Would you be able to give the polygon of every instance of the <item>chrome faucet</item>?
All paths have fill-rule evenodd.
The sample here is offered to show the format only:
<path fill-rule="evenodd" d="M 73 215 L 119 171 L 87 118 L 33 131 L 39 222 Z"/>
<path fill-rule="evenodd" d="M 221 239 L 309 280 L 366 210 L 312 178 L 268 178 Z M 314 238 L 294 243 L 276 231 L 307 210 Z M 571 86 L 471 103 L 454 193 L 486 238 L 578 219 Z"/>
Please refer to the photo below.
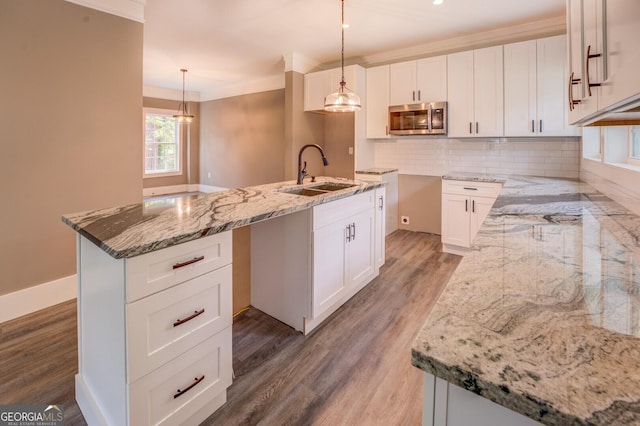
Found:
<path fill-rule="evenodd" d="M 314 147 L 318 149 L 322 158 L 324 166 L 330 165 L 326 157 L 322 147 L 316 144 L 307 144 L 300 149 L 298 159 L 298 163 L 297 184 L 302 184 L 304 178 L 307 174 L 306 167 L 306 160 L 304 163 L 304 168 L 302 165 L 302 154 L 305 149 L 309 147 Z"/>

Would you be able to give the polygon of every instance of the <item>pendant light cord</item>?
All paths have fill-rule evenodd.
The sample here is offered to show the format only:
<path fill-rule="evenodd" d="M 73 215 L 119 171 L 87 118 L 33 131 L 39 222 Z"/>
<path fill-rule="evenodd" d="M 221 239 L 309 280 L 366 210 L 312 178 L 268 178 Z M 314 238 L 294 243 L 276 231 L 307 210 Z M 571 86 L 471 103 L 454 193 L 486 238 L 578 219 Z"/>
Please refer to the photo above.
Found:
<path fill-rule="evenodd" d="M 342 37 L 341 42 L 341 74 L 342 72 L 340 86 L 341 84 L 341 91 L 344 91 L 344 88 L 346 84 L 344 76 L 344 0 L 341 0 L 341 9 L 342 13 L 341 18 L 341 33 Z"/>

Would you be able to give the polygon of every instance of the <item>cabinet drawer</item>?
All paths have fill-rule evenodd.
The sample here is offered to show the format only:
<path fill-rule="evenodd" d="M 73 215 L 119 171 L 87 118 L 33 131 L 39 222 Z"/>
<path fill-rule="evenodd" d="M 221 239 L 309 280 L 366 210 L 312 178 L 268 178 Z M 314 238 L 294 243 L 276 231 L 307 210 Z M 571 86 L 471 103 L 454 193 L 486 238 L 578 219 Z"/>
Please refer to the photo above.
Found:
<path fill-rule="evenodd" d="M 232 384 L 232 341 L 231 326 L 222 331 L 174 360 L 155 370 L 129 386 L 130 425 L 174 425 L 183 424 L 194 414 L 223 392 Z"/>
<path fill-rule="evenodd" d="M 127 316 L 128 382 L 131 383 L 232 324 L 232 266 L 228 265 L 220 269 L 200 276 L 174 287 L 127 305 L 126 312 Z"/>
<path fill-rule="evenodd" d="M 231 231 L 228 231 L 156 251 L 132 258 L 126 260 L 126 301 L 131 302 L 142 298 L 231 263 L 232 257 L 232 240 Z"/>
<path fill-rule="evenodd" d="M 493 198 L 497 198 L 502 188 L 502 184 L 498 183 L 447 180 L 442 180 L 442 193 L 461 195 L 486 197 Z"/>
<path fill-rule="evenodd" d="M 369 209 L 373 209 L 374 205 L 375 193 L 374 189 L 359 194 L 317 206 L 313 208 L 313 229 L 315 230 L 327 225 L 331 224 L 351 216 L 363 210 Z"/>

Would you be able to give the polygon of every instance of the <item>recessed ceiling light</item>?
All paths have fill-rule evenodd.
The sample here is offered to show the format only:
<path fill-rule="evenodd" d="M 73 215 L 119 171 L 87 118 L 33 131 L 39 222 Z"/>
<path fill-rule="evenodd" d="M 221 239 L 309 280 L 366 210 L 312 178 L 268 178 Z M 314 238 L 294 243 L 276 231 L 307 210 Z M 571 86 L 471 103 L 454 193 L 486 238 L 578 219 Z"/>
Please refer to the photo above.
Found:
<path fill-rule="evenodd" d="M 439 5 L 443 4 L 443 0 L 433 0 L 433 4 L 435 5 Z"/>
<path fill-rule="evenodd" d="M 344 23 L 343 25 L 342 23 L 342 28 L 349 28 L 349 24 L 348 23 Z"/>

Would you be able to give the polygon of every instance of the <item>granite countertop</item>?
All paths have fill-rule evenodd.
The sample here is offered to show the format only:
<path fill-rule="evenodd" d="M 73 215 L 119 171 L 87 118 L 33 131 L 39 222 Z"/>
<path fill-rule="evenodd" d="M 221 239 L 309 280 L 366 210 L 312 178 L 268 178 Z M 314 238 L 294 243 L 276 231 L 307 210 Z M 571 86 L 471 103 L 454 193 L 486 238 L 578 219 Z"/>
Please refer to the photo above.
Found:
<path fill-rule="evenodd" d="M 499 183 L 503 184 L 507 181 L 507 177 L 492 175 L 469 173 L 460 173 L 458 174 L 453 174 L 441 176 L 443 180 L 454 180 L 463 181 L 478 182 Z"/>
<path fill-rule="evenodd" d="M 399 172 L 397 168 L 369 168 L 371 169 L 359 170 L 354 173 L 358 174 L 377 175 L 382 175 L 395 172 Z"/>
<path fill-rule="evenodd" d="M 640 218 L 584 183 L 570 180 L 521 177 L 510 177 L 480 230 L 469 253 L 464 256 L 412 346 L 412 364 L 418 368 L 543 423 L 555 425 L 582 424 L 639 424 L 640 418 Z"/>
<path fill-rule="evenodd" d="M 346 197 L 383 186 L 385 182 L 368 182 L 326 177 L 317 177 L 315 183 L 306 182 L 302 185 L 297 185 L 295 181 L 290 181 L 161 200 L 150 200 L 143 203 L 63 215 L 62 221 L 98 246 L 114 258 L 128 258 L 174 245 L 309 208 L 313 206 Z M 283 191 L 317 186 L 323 183 L 350 184 L 354 186 L 315 196 L 305 196 L 288 193 Z"/>

